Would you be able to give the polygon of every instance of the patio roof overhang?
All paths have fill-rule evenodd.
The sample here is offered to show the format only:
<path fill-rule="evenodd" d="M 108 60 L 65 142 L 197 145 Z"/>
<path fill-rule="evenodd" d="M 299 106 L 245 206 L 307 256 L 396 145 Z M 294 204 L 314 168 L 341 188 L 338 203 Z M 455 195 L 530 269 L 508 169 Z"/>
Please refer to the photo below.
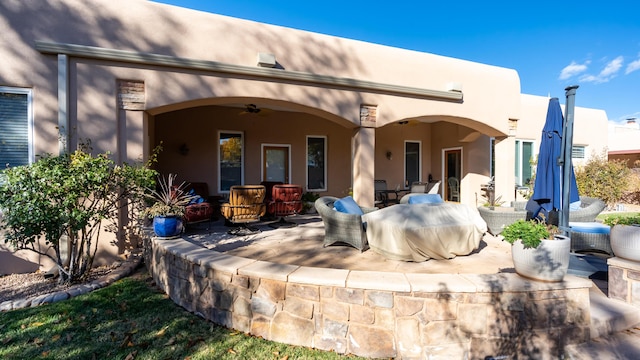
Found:
<path fill-rule="evenodd" d="M 204 71 L 242 76 L 248 76 L 270 80 L 299 82 L 307 84 L 313 84 L 337 88 L 368 92 L 380 93 L 398 96 L 406 96 L 454 102 L 463 102 L 463 92 L 455 90 L 437 90 L 374 82 L 350 78 L 339 77 L 303 72 L 231 64 L 207 60 L 200 60 L 150 53 L 112 49 L 91 46 L 40 41 L 35 41 L 35 48 L 40 52 L 46 54 L 65 55 L 70 57 L 85 58 L 108 61 L 168 67 Z"/>

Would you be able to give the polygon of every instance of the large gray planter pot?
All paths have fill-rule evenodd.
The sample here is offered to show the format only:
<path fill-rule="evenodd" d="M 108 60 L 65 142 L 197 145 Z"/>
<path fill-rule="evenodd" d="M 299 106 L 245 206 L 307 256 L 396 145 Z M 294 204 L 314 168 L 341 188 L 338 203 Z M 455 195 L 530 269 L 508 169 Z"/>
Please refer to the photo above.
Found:
<path fill-rule="evenodd" d="M 544 239 L 537 248 L 531 248 L 525 249 L 520 239 L 512 244 L 512 258 L 516 272 L 523 277 L 541 281 L 556 282 L 562 281 L 567 272 L 570 258 L 570 250 L 571 242 L 569 237 L 556 235 L 554 240 Z"/>
<path fill-rule="evenodd" d="M 610 245 L 615 256 L 629 260 L 640 262 L 640 226 L 632 225 L 614 225 L 610 231 Z"/>

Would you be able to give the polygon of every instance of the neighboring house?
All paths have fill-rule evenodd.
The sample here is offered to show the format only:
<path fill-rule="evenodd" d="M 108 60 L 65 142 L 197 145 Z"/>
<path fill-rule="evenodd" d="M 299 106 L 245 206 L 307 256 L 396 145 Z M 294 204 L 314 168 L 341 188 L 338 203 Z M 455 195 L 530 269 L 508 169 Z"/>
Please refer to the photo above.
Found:
<path fill-rule="evenodd" d="M 374 179 L 385 179 L 389 187 L 407 188 L 413 181 L 444 180 L 440 190 L 445 199 L 453 198 L 446 180 L 454 177 L 459 184 L 459 201 L 475 207 L 482 185 L 494 176 L 497 191 L 507 201 L 515 197 L 514 188 L 529 179 L 528 158 L 535 155 L 546 114 L 548 98 L 520 94 L 520 80 L 516 70 L 259 23 L 145 1 L 119 0 L 67 1 L 34 1 L 10 0 L 0 2 L 1 59 L 0 76 L 0 101 L 12 108 L 10 118 L 1 113 L 0 138 L 10 146 L 0 147 L 0 160 L 14 166 L 34 161 L 35 154 L 73 150 L 82 139 L 91 139 L 95 152 L 111 151 L 118 162 L 130 162 L 147 157 L 156 145 L 163 143 L 158 165 L 160 173 L 178 173 L 180 180 L 208 183 L 212 195 L 225 195 L 232 184 L 256 184 L 266 180 L 302 184 L 306 190 L 325 195 L 344 196 L 351 188 L 355 199 L 366 207 L 374 204 Z M 607 146 L 601 128 L 607 124 L 605 112 L 577 107 L 576 112 L 576 143 L 585 150 Z"/>
<path fill-rule="evenodd" d="M 635 117 L 628 119 L 624 125 L 611 124 L 609 127 L 609 140 L 608 157 L 611 161 L 613 159 L 626 161 L 629 168 L 640 168 L 640 125 Z"/>
<path fill-rule="evenodd" d="M 516 167 L 515 172 L 517 185 L 525 185 L 535 171 L 535 164 L 531 165 L 527 159 L 537 160 L 542 132 L 546 117 L 549 98 L 522 94 L 522 116 L 518 123 L 518 129 L 516 137 L 516 150 L 515 155 Z M 601 135 L 606 133 L 608 124 L 607 116 L 604 110 L 586 108 L 576 106 L 574 116 L 572 161 L 575 168 L 585 164 L 592 156 L 601 154 L 607 148 L 608 138 Z M 579 89 L 576 98 L 579 100 Z M 566 110 L 562 105 L 563 114 Z"/>

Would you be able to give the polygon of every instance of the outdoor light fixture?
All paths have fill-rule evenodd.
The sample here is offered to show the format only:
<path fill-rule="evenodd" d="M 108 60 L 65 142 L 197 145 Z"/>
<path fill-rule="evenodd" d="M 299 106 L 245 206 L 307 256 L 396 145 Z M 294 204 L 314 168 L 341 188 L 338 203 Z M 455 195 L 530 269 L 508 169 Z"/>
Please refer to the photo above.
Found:
<path fill-rule="evenodd" d="M 392 153 L 391 151 L 387 151 L 386 153 L 386 157 L 388 160 L 392 160 Z"/>

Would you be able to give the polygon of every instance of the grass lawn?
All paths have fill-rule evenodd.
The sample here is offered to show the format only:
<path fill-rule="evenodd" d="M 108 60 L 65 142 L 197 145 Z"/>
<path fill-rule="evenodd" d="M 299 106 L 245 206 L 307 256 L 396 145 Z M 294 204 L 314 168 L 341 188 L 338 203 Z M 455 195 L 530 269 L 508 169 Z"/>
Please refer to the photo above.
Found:
<path fill-rule="evenodd" d="M 7 359 L 173 359 L 336 359 L 357 357 L 293 346 L 268 341 L 219 326 L 194 315 L 177 306 L 163 293 L 151 285 L 150 278 L 144 269 L 138 271 L 134 276 L 123 279 L 105 288 L 68 300 L 38 307 L 0 313 L 0 359 Z"/>
<path fill-rule="evenodd" d="M 636 216 L 640 216 L 640 213 L 636 212 L 613 212 L 609 213 L 600 213 L 597 217 L 598 220 L 603 221 L 605 218 L 610 217 L 617 217 Z"/>

